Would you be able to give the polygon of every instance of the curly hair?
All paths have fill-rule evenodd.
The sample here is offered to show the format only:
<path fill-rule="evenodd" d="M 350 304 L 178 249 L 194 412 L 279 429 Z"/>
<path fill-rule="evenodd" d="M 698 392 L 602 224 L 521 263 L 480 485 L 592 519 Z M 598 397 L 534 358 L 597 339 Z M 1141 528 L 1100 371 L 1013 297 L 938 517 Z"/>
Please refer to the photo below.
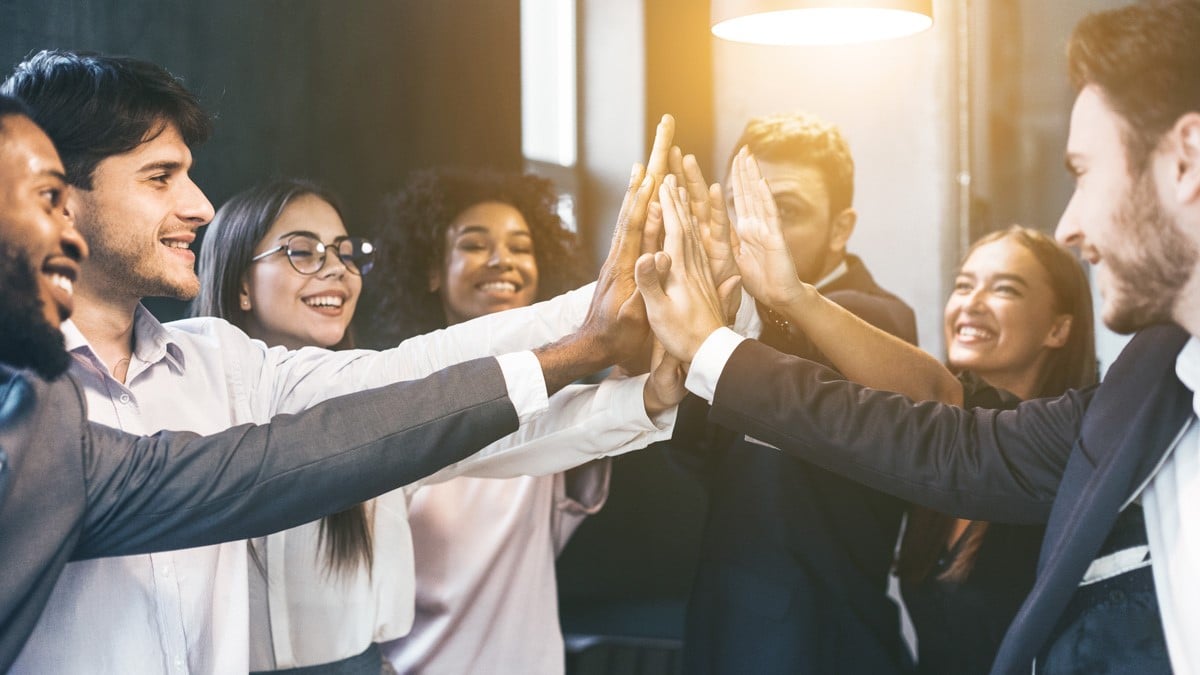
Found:
<path fill-rule="evenodd" d="M 394 345 L 406 338 L 447 327 L 440 295 L 427 289 L 430 269 L 441 265 L 446 256 L 446 231 L 454 219 L 466 209 L 484 202 L 501 202 L 518 210 L 530 228 L 539 274 L 537 301 L 550 298 L 583 284 L 588 279 L 575 234 L 566 228 L 557 213 L 558 196 L 551 181 L 529 174 L 503 173 L 490 170 L 438 169 L 416 172 L 402 189 L 384 199 L 383 213 L 370 237 L 378 246 L 372 284 L 364 292 L 363 301 L 368 310 L 356 313 L 356 335 L 364 346 L 381 348 Z"/>

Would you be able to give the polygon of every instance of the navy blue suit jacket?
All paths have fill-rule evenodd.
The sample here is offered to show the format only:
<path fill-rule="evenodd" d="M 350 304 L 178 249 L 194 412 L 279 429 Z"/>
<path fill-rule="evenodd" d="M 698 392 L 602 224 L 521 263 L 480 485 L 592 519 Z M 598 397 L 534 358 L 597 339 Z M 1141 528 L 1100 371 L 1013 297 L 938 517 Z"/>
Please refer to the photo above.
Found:
<path fill-rule="evenodd" d="M 885 596 L 895 543 L 905 505 L 902 501 L 793 458 L 726 429 L 712 428 L 703 420 L 708 411 L 701 401 L 682 410 L 672 445 L 682 460 L 698 462 L 710 496 L 696 580 L 689 600 L 684 649 L 684 673 L 903 673 L 910 660 L 901 639 L 898 608 Z M 823 294 L 871 323 L 906 340 L 915 341 L 915 323 L 911 308 L 876 284 L 860 261 L 851 255 L 847 273 L 822 289 Z M 821 354 L 800 335 L 790 335 L 768 323 L 763 339 L 783 349 L 817 359 Z"/>
<path fill-rule="evenodd" d="M 1085 572 L 1110 533 L 1119 511 L 1143 484 L 1191 414 L 1192 395 L 1174 374 L 1175 359 L 1189 335 L 1176 326 L 1156 326 L 1138 334 L 1115 362 L 1101 385 L 1057 398 L 1028 401 L 1012 411 L 968 410 L 934 403 L 915 404 L 900 395 L 875 391 L 847 382 L 821 365 L 783 354 L 754 341 L 744 342 L 734 353 L 720 378 L 710 416 L 717 423 L 740 429 L 829 470 L 910 501 L 964 518 L 1015 523 L 1047 523 L 1035 585 L 1005 636 L 992 673 L 1028 673 L 1031 663 L 1054 639 L 1058 622 Z"/>

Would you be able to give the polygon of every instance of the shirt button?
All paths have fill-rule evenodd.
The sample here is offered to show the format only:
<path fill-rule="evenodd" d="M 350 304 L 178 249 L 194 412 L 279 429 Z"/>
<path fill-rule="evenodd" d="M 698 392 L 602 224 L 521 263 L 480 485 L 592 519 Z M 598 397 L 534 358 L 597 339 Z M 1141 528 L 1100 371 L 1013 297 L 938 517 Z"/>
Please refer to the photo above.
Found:
<path fill-rule="evenodd" d="M 125 404 L 129 404 L 131 399 L 128 394 L 122 394 L 119 398 L 120 403 Z"/>

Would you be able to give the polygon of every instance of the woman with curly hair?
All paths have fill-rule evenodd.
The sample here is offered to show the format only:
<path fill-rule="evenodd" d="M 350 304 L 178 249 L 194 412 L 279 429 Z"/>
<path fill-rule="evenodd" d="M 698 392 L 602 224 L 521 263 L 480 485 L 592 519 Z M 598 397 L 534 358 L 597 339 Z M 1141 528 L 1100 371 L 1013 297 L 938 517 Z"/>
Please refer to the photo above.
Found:
<path fill-rule="evenodd" d="M 461 478 L 417 490 L 409 507 L 416 562 L 416 614 L 411 633 L 382 647 L 398 672 L 453 673 L 486 672 L 558 674 L 564 671 L 563 643 L 557 613 L 554 558 L 583 517 L 599 510 L 608 492 L 609 464 L 603 460 L 551 476 L 504 479 Z M 386 204 L 386 213 L 376 237 L 380 255 L 373 292 L 358 328 L 369 344 L 384 345 L 496 311 L 527 305 L 570 289 L 587 277 L 573 236 L 556 214 L 557 197 L 550 182 L 533 176 L 479 171 L 438 170 L 419 173 Z"/>

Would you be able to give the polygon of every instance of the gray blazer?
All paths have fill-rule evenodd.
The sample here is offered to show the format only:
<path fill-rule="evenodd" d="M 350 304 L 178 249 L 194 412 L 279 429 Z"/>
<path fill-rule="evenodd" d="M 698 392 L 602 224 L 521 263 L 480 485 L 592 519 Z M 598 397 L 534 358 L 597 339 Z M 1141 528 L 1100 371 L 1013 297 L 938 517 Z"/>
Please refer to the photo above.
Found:
<path fill-rule="evenodd" d="M 185 548 L 260 536 L 307 522 L 412 482 L 460 460 L 518 428 L 518 419 L 495 359 L 480 359 L 448 368 L 427 378 L 336 398 L 296 415 L 279 415 L 268 425 L 242 425 L 208 437 L 182 432 L 162 432 L 150 437 L 138 437 L 86 421 L 85 401 L 77 384 L 69 376 L 50 383 L 0 364 L 0 673 L 8 670 L 34 626 L 66 561 Z"/>

